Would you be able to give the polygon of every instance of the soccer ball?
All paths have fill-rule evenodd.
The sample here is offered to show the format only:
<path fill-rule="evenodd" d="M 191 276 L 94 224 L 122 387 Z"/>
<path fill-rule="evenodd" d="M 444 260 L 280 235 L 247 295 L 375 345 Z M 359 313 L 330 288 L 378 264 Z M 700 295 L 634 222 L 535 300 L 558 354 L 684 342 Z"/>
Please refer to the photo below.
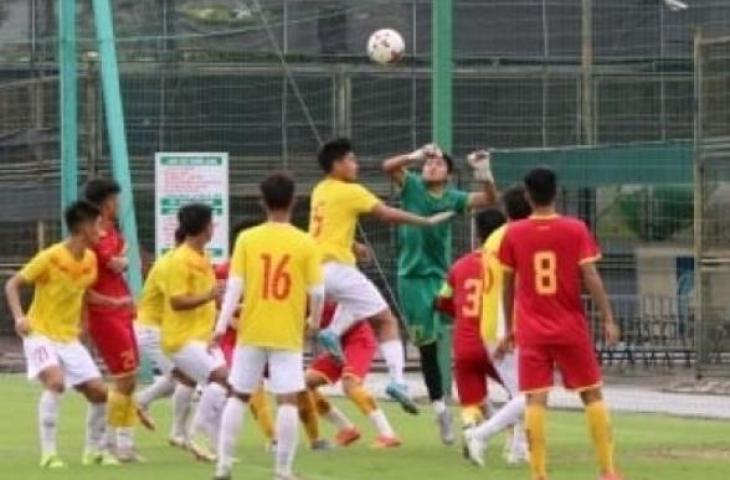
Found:
<path fill-rule="evenodd" d="M 405 43 L 400 33 L 392 29 L 382 29 L 373 33 L 369 38 L 367 45 L 367 52 L 369 57 L 375 62 L 381 64 L 392 64 L 397 62 L 402 59 L 405 54 Z"/>

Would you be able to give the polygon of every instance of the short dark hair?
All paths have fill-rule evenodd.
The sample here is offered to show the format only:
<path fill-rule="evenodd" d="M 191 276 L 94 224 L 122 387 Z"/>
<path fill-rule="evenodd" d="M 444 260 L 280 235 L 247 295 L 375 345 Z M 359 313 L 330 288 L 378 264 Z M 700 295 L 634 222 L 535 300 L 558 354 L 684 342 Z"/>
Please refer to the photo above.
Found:
<path fill-rule="evenodd" d="M 453 159 L 450 155 L 443 151 L 442 155 L 445 162 L 447 166 L 447 171 L 450 175 L 453 172 L 454 168 L 454 163 Z"/>
<path fill-rule="evenodd" d="M 527 191 L 534 204 L 538 206 L 548 206 L 555 200 L 557 193 L 557 177 L 554 171 L 546 167 L 537 167 L 532 170 L 525 176 L 524 181 Z"/>
<path fill-rule="evenodd" d="M 84 200 L 80 200 L 73 203 L 66 208 L 64 214 L 65 223 L 68 230 L 73 233 L 77 231 L 80 225 L 89 222 L 95 222 L 100 215 L 100 210 L 96 205 Z"/>
<path fill-rule="evenodd" d="M 476 229 L 480 241 L 483 242 L 496 230 L 503 225 L 507 221 L 504 215 L 498 208 L 490 208 L 478 212 L 475 217 Z"/>
<path fill-rule="evenodd" d="M 528 217 L 532 214 L 532 209 L 526 197 L 526 190 L 523 184 L 515 184 L 506 189 L 502 194 L 502 203 L 508 219 L 513 221 L 523 219 Z"/>
<path fill-rule="evenodd" d="M 185 237 L 197 235 L 201 233 L 211 224 L 213 213 L 211 207 L 207 205 L 198 203 L 194 203 L 183 206 L 178 212 L 178 216 L 179 228 Z"/>
<path fill-rule="evenodd" d="M 260 183 L 260 190 L 265 206 L 270 210 L 284 210 L 290 207 L 294 199 L 295 183 L 292 177 L 288 173 L 282 172 L 277 172 L 270 175 Z"/>
<path fill-rule="evenodd" d="M 84 194 L 85 199 L 94 204 L 99 206 L 110 197 L 114 195 L 118 195 L 121 191 L 119 184 L 115 180 L 100 178 L 91 180 L 85 185 Z"/>
<path fill-rule="evenodd" d="M 321 146 L 318 152 L 318 162 L 320 166 L 325 173 L 331 173 L 334 163 L 341 160 L 349 153 L 353 151 L 353 147 L 351 141 L 347 138 L 342 137 L 331 140 Z"/>
<path fill-rule="evenodd" d="M 185 233 L 182 229 L 181 227 L 177 227 L 174 233 L 174 241 L 176 245 L 178 245 L 184 242 L 185 238 Z"/>

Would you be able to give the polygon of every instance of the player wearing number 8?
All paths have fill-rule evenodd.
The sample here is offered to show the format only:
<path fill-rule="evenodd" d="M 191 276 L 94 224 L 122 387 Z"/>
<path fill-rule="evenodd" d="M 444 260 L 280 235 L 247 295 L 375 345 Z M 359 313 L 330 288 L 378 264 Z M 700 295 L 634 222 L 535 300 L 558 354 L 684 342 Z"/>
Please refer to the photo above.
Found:
<path fill-rule="evenodd" d="M 242 314 L 238 329 L 238 343 L 233 356 L 233 363 L 229 380 L 233 392 L 224 409 L 221 435 L 219 439 L 219 458 L 215 479 L 228 479 L 231 475 L 236 440 L 241 430 L 244 412 L 253 392 L 258 389 L 267 365 L 269 369 L 269 388 L 277 396 L 278 404 L 275 436 L 277 440 L 275 470 L 275 479 L 292 480 L 292 466 L 296 450 L 298 420 L 297 397 L 304 389 L 303 347 L 307 300 L 311 311 L 310 327 L 317 328 L 324 301 L 324 289 L 319 251 L 312 237 L 293 226 L 290 222 L 294 199 L 294 182 L 288 175 L 281 173 L 272 175 L 262 182 L 261 189 L 268 221 L 241 233 L 236 242 L 231 262 L 227 289 L 216 328 L 216 338 L 221 337 L 243 297 Z"/>
<path fill-rule="evenodd" d="M 618 333 L 607 296 L 595 264 L 600 258 L 600 251 L 584 223 L 576 219 L 558 215 L 555 209 L 557 182 L 554 172 L 545 168 L 535 168 L 525 178 L 527 196 L 533 210 L 531 218 L 512 223 L 507 228 L 498 256 L 504 267 L 504 311 L 508 332 L 512 332 L 512 320 L 516 323 L 515 337 L 518 348 L 519 387 L 527 396 L 526 420 L 533 479 L 547 480 L 545 437 L 545 411 L 549 389 L 552 385 L 555 366 L 560 371 L 566 388 L 578 391 L 584 403 L 590 429 L 599 460 L 602 480 L 617 479 L 613 461 L 613 444 L 608 410 L 602 399 L 601 376 L 581 299 L 582 285 L 588 289 L 600 312 L 609 345 L 617 341 Z M 512 342 L 509 335 L 498 350 L 503 350 Z"/>

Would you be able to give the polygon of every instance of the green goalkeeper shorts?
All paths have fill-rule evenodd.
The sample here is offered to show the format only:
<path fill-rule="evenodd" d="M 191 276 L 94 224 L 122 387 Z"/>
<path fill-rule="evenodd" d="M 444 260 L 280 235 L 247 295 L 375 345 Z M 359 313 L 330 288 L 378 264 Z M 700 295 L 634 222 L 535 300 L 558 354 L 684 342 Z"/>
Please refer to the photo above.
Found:
<path fill-rule="evenodd" d="M 426 345 L 437 341 L 443 331 L 443 324 L 442 315 L 434 309 L 434 302 L 440 291 L 444 280 L 439 277 L 399 277 L 398 286 L 399 302 L 410 339 L 416 346 Z"/>

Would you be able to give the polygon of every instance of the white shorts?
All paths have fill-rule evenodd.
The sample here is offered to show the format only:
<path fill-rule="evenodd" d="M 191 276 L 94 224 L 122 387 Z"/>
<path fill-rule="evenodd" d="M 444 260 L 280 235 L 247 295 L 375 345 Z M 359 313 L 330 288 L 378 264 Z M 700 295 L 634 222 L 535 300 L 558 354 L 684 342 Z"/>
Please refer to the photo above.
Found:
<path fill-rule="evenodd" d="M 159 328 L 134 324 L 134 329 L 138 348 L 141 354 L 151 361 L 154 368 L 158 370 L 163 375 L 169 375 L 174 367 L 170 359 L 163 353 L 161 345 L 161 334 Z"/>
<path fill-rule="evenodd" d="M 23 338 L 23 347 L 27 365 L 27 374 L 29 379 L 34 379 L 47 368 L 57 366 L 61 368 L 64 374 L 66 384 L 74 388 L 90 380 L 103 377 L 87 349 L 78 341 L 66 343 L 53 341 L 44 336 L 36 334 Z"/>
<path fill-rule="evenodd" d="M 494 360 L 494 353 L 496 349 L 496 346 L 488 346 L 489 355 L 492 360 L 494 366 L 502 381 L 503 385 L 511 397 L 515 397 L 520 394 L 519 386 L 517 352 L 516 350 L 506 354 L 500 361 Z"/>
<path fill-rule="evenodd" d="M 328 262 L 323 265 L 325 284 L 325 293 L 327 297 L 333 300 L 350 313 L 356 321 L 367 319 L 387 309 L 388 305 L 376 286 L 355 266 L 334 262 Z"/>
<path fill-rule="evenodd" d="M 215 348 L 211 351 L 208 350 L 208 346 L 203 342 L 194 341 L 188 343 L 176 352 L 170 355 L 173 365 L 185 375 L 199 384 L 204 384 L 208 383 L 212 372 L 226 365 L 222 352 L 219 348 Z"/>
<path fill-rule="evenodd" d="M 303 358 L 303 352 L 280 350 L 238 345 L 234 351 L 231 371 L 228 382 L 237 393 L 250 394 L 254 392 L 260 387 L 267 364 L 269 373 L 268 382 L 268 390 L 275 394 L 287 394 L 305 391 L 305 384 Z"/>

